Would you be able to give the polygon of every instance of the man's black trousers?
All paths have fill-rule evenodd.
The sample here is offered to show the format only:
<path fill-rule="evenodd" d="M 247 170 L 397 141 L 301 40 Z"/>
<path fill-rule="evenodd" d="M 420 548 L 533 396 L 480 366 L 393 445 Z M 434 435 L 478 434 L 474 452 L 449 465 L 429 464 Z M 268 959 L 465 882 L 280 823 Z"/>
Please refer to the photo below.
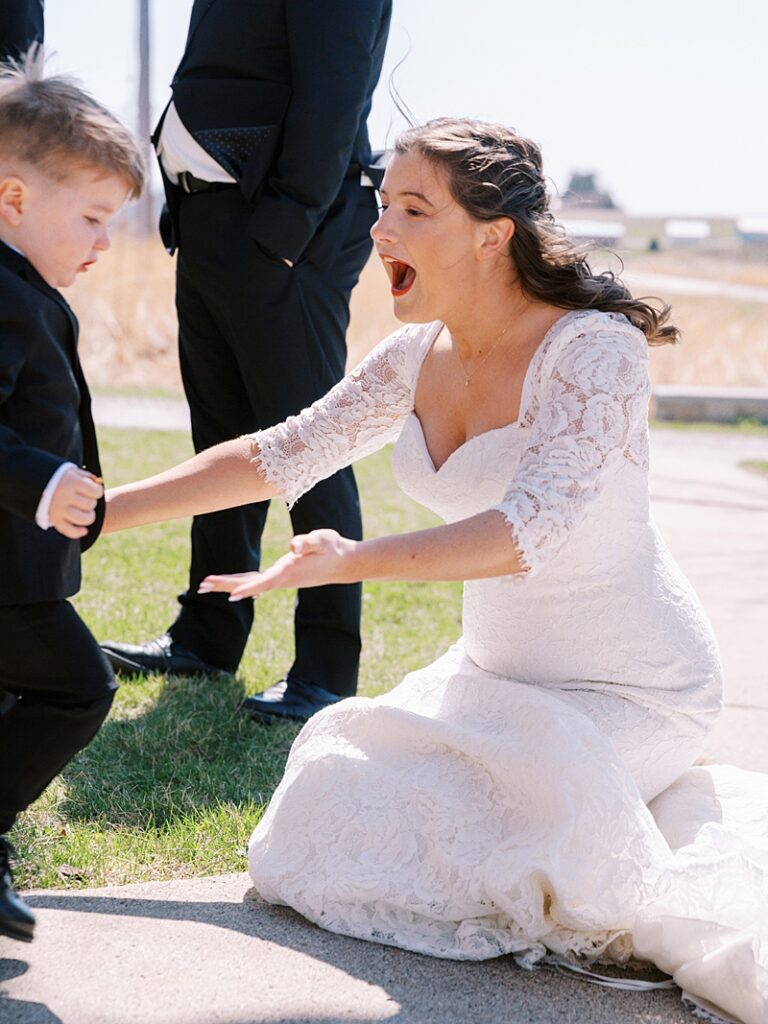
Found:
<path fill-rule="evenodd" d="M 3 653 L 0 662 L 0 694 L 5 711 L 0 717 L 0 834 L 7 832 L 18 813 L 30 805 L 79 750 L 90 742 L 109 711 L 116 688 L 112 670 L 91 633 L 66 600 L 24 605 L 0 606 L 0 643 Z"/>
<path fill-rule="evenodd" d="M 245 231 L 250 209 L 237 188 L 183 197 L 180 210 L 177 291 L 180 360 L 196 452 L 245 433 L 267 428 L 302 410 L 333 387 L 344 376 L 350 293 L 371 250 L 369 230 L 376 217 L 375 193 L 350 176 L 302 258 L 292 268 L 263 254 Z M 208 574 L 254 570 L 260 567 L 260 545 L 269 505 L 268 501 L 193 519 L 189 589 L 180 597 L 181 611 L 169 633 L 209 664 L 234 672 L 239 663 L 253 622 L 253 601 L 228 602 L 225 595 L 197 595 L 198 584 Z M 360 647 L 361 585 L 352 583 L 299 590 L 295 613 L 295 660 L 288 673 L 292 678 L 317 684 L 343 697 L 355 693 Z M 318 484 L 298 501 L 290 512 L 295 534 L 329 527 L 354 540 L 362 536 L 359 500 L 352 470 L 347 468 Z"/>

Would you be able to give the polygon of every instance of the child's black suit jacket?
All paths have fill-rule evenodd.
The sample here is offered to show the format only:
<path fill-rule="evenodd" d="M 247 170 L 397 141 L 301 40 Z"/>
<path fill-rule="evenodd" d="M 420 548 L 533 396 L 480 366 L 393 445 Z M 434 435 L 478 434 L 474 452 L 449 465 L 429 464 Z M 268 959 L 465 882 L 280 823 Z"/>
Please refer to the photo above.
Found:
<path fill-rule="evenodd" d="M 52 528 L 43 532 L 34 521 L 41 495 L 54 472 L 66 460 L 100 475 L 96 436 L 90 408 L 90 397 L 77 356 L 77 321 L 63 297 L 46 283 L 24 257 L 0 242 L 0 605 L 25 604 L 64 599 L 76 593 L 80 584 L 80 552 L 95 541 L 103 521 L 103 501 L 97 507 L 97 519 L 82 542 L 69 540 Z"/>

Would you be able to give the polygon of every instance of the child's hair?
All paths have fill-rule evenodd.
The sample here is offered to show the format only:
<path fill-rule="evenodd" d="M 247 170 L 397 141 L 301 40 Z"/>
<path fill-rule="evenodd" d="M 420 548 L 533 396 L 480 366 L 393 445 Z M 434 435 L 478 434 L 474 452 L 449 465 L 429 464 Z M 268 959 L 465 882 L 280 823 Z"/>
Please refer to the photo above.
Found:
<path fill-rule="evenodd" d="M 144 186 L 146 173 L 141 151 L 128 130 L 104 107 L 67 76 L 44 77 L 44 56 L 41 48 L 35 45 L 18 61 L 10 60 L 0 63 L 0 156 L 5 162 L 9 157 L 35 167 L 56 181 L 64 181 L 76 167 L 94 167 L 123 178 L 129 186 L 131 198 L 138 198 Z"/>

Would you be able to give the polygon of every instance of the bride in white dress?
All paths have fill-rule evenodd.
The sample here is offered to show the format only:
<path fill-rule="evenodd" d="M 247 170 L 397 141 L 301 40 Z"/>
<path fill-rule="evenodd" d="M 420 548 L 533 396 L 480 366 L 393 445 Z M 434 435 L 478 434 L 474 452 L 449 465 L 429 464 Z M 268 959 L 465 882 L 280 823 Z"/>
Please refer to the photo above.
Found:
<path fill-rule="evenodd" d="M 500 126 L 442 119 L 401 135 L 384 181 L 382 214 L 371 233 L 389 273 L 396 314 L 405 324 L 315 406 L 269 430 L 219 446 L 160 476 L 109 492 L 107 530 L 279 496 L 291 503 L 323 477 L 394 440 L 394 473 L 404 491 L 442 516 L 445 527 L 356 543 L 324 529 L 294 540 L 290 552 L 265 572 L 208 578 L 201 590 L 228 590 L 236 600 L 273 589 L 369 579 L 465 580 L 463 637 L 447 653 L 381 698 L 349 698 L 320 712 L 305 726 L 293 747 L 283 779 L 250 843 L 249 867 L 257 891 L 333 931 L 443 957 L 477 960 L 510 953 L 526 968 L 543 961 L 569 965 L 648 959 L 672 975 L 699 1015 L 754 1024 L 768 1020 L 768 796 L 765 777 L 729 768 L 695 767 L 722 702 L 717 646 L 699 602 L 667 551 L 649 515 L 647 346 L 677 339 L 664 314 L 633 298 L 611 275 L 596 275 L 553 225 L 537 146 Z"/>

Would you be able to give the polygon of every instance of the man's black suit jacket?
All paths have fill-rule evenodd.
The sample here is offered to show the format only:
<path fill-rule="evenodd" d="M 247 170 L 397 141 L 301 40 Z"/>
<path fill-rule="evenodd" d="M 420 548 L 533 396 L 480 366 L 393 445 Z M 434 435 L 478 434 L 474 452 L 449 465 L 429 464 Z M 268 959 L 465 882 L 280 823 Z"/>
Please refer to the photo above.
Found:
<path fill-rule="evenodd" d="M 373 92 L 380 74 L 391 15 L 390 0 L 194 0 L 185 52 L 172 84 L 173 100 L 181 120 L 199 144 L 234 176 L 253 208 L 247 231 L 263 250 L 296 261 L 314 236 L 350 168 L 368 168 L 372 159 L 366 124 Z M 178 190 L 166 182 L 166 190 L 174 225 Z"/>
<path fill-rule="evenodd" d="M 99 503 L 96 522 L 82 542 L 69 540 L 52 528 L 42 531 L 33 521 L 41 496 L 52 475 L 63 462 L 70 461 L 100 476 L 95 430 L 90 409 L 90 397 L 77 356 L 77 322 L 65 300 L 56 290 L 48 286 L 25 258 L 0 242 L 0 605 L 34 603 L 65 598 L 77 593 L 80 583 L 80 552 L 94 542 L 103 522 L 103 502 Z"/>
<path fill-rule="evenodd" d="M 43 42 L 44 25 L 43 0 L 0 0 L 0 61 L 10 57 L 17 58 L 23 54 L 34 41 Z"/>

